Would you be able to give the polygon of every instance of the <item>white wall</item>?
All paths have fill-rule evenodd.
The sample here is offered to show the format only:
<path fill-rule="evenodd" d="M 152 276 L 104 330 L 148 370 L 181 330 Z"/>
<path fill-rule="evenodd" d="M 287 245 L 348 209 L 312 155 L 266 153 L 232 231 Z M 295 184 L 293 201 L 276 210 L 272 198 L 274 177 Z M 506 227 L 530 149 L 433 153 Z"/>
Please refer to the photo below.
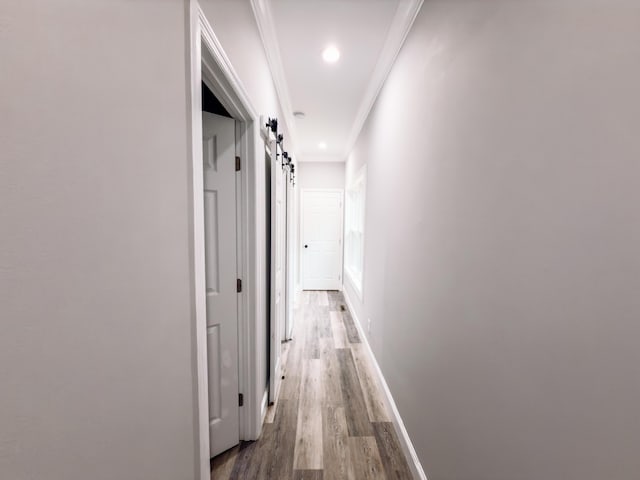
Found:
<path fill-rule="evenodd" d="M 189 267 L 188 187 L 185 2 L 153 2 L 60 0 L 55 2 L 24 0 L 0 5 L 0 153 L 0 478 L 15 480 L 46 478 L 54 480 L 115 479 L 194 480 L 196 465 Z"/>
<path fill-rule="evenodd" d="M 345 185 L 345 164 L 342 162 L 299 162 L 296 166 L 296 182 L 300 189 L 309 188 L 335 188 L 344 189 Z"/>
<path fill-rule="evenodd" d="M 201 7 L 248 94 L 256 110 L 267 116 L 277 116 L 280 112 L 279 103 L 254 15 L 249 1 L 225 0 L 200 0 Z M 283 121 L 280 126 L 286 135 L 286 126 Z"/>
<path fill-rule="evenodd" d="M 37 478 L 66 479 L 194 479 L 197 464 L 194 366 L 189 273 L 187 83 L 188 53 L 186 16 L 188 1 L 57 1 L 27 0 L 0 5 L 0 55 L 4 75 L 0 76 L 0 226 L 0 385 L 0 477 L 15 480 Z M 202 5 L 259 114 L 279 116 L 277 99 L 249 2 L 207 1 Z M 264 203 L 264 170 L 259 169 L 254 180 L 256 203 Z M 265 348 L 266 336 L 262 317 L 256 343 Z M 262 207 L 253 221 L 264 229 Z M 264 256 L 255 273 L 264 274 Z M 264 237 L 257 236 L 256 246 L 264 245 Z M 263 314 L 266 299 L 260 298 Z"/>
<path fill-rule="evenodd" d="M 429 480 L 633 479 L 640 470 L 640 418 L 637 411 L 640 404 L 640 297 L 640 137 L 637 133 L 640 114 L 640 4 L 621 0 L 426 1 L 347 164 L 348 179 L 363 162 L 368 164 L 364 305 L 350 292 L 360 319 L 372 318 L 371 342 Z"/>

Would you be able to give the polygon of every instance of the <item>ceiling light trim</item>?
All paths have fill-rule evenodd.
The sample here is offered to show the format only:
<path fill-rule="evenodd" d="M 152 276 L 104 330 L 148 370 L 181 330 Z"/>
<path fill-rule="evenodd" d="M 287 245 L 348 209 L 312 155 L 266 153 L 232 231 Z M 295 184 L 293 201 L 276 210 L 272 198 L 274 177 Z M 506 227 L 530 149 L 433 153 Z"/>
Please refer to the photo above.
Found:
<path fill-rule="evenodd" d="M 291 152 L 297 153 L 295 124 L 290 96 L 280 52 L 272 11 L 268 0 L 251 0 L 250 2 L 255 16 L 274 84 L 282 112 L 281 113 L 288 131 L 288 139 Z"/>
<path fill-rule="evenodd" d="M 386 80 L 410 30 L 419 12 L 424 0 L 400 0 L 386 39 L 370 80 L 366 88 L 346 144 L 344 154 L 345 158 L 350 154 L 356 142 L 374 104 Z"/>

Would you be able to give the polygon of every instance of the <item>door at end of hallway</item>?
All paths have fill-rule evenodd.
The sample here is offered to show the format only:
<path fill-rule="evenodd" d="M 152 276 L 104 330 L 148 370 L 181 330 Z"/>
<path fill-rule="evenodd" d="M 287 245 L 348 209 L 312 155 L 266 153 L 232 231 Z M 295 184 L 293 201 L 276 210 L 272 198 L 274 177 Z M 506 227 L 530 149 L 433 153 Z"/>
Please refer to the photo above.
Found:
<path fill-rule="evenodd" d="M 343 191 L 336 189 L 302 189 L 301 227 L 302 285 L 303 290 L 340 290 L 342 282 L 343 218 Z"/>

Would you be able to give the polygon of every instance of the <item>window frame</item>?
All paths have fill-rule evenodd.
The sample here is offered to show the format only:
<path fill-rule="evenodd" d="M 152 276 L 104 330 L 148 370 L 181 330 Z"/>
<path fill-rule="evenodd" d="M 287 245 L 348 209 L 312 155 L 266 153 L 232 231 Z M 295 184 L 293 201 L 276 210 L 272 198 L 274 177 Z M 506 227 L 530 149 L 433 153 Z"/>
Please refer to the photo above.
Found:
<path fill-rule="evenodd" d="M 366 231 L 366 165 L 363 165 L 352 178 L 347 187 L 345 194 L 345 223 L 344 236 L 345 240 L 344 257 L 344 276 L 348 278 L 351 285 L 361 301 L 363 300 L 364 284 L 364 266 Z M 359 259 L 354 259 L 352 251 L 353 234 L 360 234 L 360 244 Z M 354 205 L 353 194 L 359 195 L 359 205 Z M 353 266 L 354 263 L 360 263 L 360 268 L 359 273 Z M 360 211 L 354 212 L 355 207 Z"/>

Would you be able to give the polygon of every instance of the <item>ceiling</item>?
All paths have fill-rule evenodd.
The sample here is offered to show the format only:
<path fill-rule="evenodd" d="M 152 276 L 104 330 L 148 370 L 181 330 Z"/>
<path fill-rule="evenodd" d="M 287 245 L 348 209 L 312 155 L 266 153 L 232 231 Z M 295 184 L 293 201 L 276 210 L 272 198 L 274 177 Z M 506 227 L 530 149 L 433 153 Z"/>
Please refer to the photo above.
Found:
<path fill-rule="evenodd" d="M 285 142 L 294 153 L 297 161 L 344 161 L 354 144 L 366 118 L 421 5 L 423 0 L 252 0 L 252 4 L 274 80 L 290 136 Z M 322 58 L 323 49 L 332 43 L 340 50 L 340 58 L 336 63 L 328 64 Z M 294 118 L 293 111 L 305 112 L 305 119 Z M 324 143 L 327 148 L 320 148 L 320 143 Z"/>

